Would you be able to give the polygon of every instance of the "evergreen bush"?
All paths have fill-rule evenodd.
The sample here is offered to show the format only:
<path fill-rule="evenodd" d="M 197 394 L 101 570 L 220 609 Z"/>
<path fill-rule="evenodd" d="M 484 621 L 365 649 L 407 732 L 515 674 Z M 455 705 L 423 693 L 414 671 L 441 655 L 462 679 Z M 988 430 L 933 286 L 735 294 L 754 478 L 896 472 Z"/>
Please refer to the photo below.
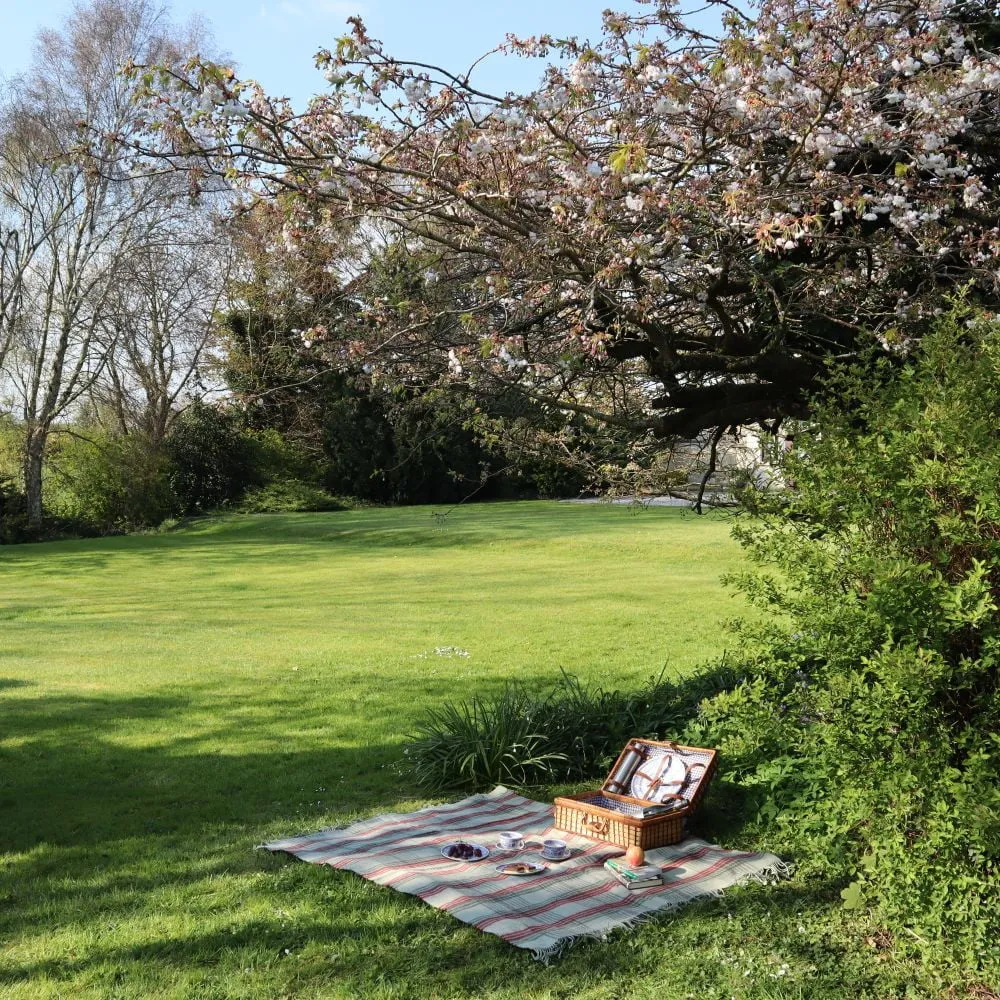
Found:
<path fill-rule="evenodd" d="M 737 531 L 756 568 L 736 581 L 767 617 L 737 627 L 749 680 L 705 703 L 699 725 L 722 749 L 728 768 L 759 796 L 757 818 L 772 847 L 796 857 L 802 871 L 841 883 L 846 907 L 868 909 L 901 939 L 973 968 L 995 964 L 995 942 L 1000 934 L 1000 617 L 1000 323 L 956 314 L 947 317 L 906 363 L 881 362 L 876 381 L 845 373 L 834 379 L 831 398 L 815 413 L 814 433 L 798 436 L 788 472 L 791 489 L 752 500 L 753 514 Z"/>
<path fill-rule="evenodd" d="M 256 444 L 244 430 L 242 417 L 236 409 L 212 406 L 199 402 L 192 405 L 176 419 L 166 439 L 166 452 L 172 464 L 170 485 L 179 502 L 182 513 L 191 514 L 209 511 L 239 499 L 252 486 L 261 485 L 263 481 L 257 466 L 259 450 Z"/>

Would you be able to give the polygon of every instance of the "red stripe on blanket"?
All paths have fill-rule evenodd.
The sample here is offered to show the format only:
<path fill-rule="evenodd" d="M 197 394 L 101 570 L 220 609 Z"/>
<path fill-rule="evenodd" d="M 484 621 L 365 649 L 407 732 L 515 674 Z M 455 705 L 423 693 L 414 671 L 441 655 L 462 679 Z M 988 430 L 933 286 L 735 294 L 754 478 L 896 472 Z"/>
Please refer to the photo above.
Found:
<path fill-rule="evenodd" d="M 605 889 L 609 886 L 602 882 L 599 886 L 586 889 L 574 894 L 551 899 L 533 909 L 518 911 L 518 918 L 536 916 L 565 903 L 587 898 L 594 893 L 595 889 Z M 523 884 L 502 887 L 498 892 L 473 895 L 464 895 L 460 898 L 439 904 L 440 909 L 449 910 L 478 899 L 496 899 L 523 891 Z M 531 878 L 531 886 L 536 886 L 540 883 L 557 880 L 566 873 L 557 871 Z M 708 849 L 703 849 L 677 859 L 677 863 L 696 860 L 708 853 Z M 598 867 L 609 857 L 620 856 L 620 850 L 601 858 Z M 427 894 L 431 895 L 441 891 L 440 887 Z M 446 884 L 443 888 L 456 888 Z M 668 886 L 679 884 L 671 881 Z M 422 891 L 421 898 L 427 898 Z M 481 880 L 484 884 L 490 880 Z"/>
<path fill-rule="evenodd" d="M 555 882 L 595 868 L 600 868 L 608 858 L 622 855 L 619 849 L 609 851 L 607 844 L 597 844 L 592 848 L 586 848 L 581 856 L 594 858 L 591 864 L 583 865 L 576 865 L 568 869 L 551 869 L 547 872 L 531 877 L 530 882 L 519 880 L 514 884 L 509 883 L 509 876 L 497 873 L 476 880 L 459 883 L 441 883 L 429 889 L 420 890 L 417 894 L 426 900 L 446 889 L 474 889 L 492 882 L 503 882 L 495 892 L 470 894 L 466 893 L 456 899 L 445 902 L 432 904 L 444 910 L 450 910 L 458 907 L 469 901 L 498 899 L 525 891 L 550 882 Z"/>
<path fill-rule="evenodd" d="M 420 827 L 409 826 L 398 835 L 370 838 L 360 842 L 355 839 L 337 839 L 328 835 L 315 841 L 315 850 L 324 846 L 329 846 L 328 858 L 347 852 L 356 857 L 368 857 L 394 849 L 412 835 L 419 835 Z M 450 829 L 448 834 L 437 835 L 437 839 L 442 842 L 446 841 L 455 834 L 468 830 L 475 832 L 478 826 L 478 821 L 486 812 L 494 817 L 493 825 L 501 825 L 507 822 L 503 817 L 516 807 L 514 803 L 498 805 L 490 804 L 462 818 L 458 815 L 449 818 Z M 331 863 L 324 855 L 307 859 L 312 863 Z M 271 848 L 292 853 L 300 853 L 288 848 Z M 515 813 L 515 818 L 521 819 L 524 813 Z M 468 825 L 470 820 L 477 820 L 477 824 Z M 378 847 L 375 852 L 370 847 Z M 427 843 L 433 838 L 427 837 Z"/>
<path fill-rule="evenodd" d="M 498 824 L 496 815 L 486 822 L 479 822 L 471 826 L 456 827 L 450 834 L 421 838 L 420 844 L 414 844 L 411 850 L 423 847 L 434 847 L 454 839 L 456 833 L 469 834 L 473 835 L 482 830 L 495 829 Z M 443 858 L 438 851 L 435 856 L 425 860 L 418 860 L 391 865 L 385 865 L 371 872 L 365 873 L 365 877 L 374 879 L 388 872 L 426 866 L 432 864 L 449 864 L 448 859 Z M 374 851 L 368 851 L 337 860 L 317 861 L 335 868 L 349 868 L 352 862 L 371 859 L 394 853 L 399 849 L 398 845 Z M 534 817 L 535 811 L 527 812 L 507 817 L 507 823 L 517 823 Z M 454 870 L 455 865 L 465 865 L 469 862 L 453 861 L 449 870 Z M 339 847 L 331 856 L 341 853 Z"/>
<path fill-rule="evenodd" d="M 532 909 L 519 911 L 517 915 L 518 919 L 534 917 L 565 904 L 580 901 L 615 888 L 617 883 L 611 881 L 604 881 L 595 885 L 584 888 L 575 893 L 550 899 Z M 708 853 L 708 849 L 702 849 L 676 859 L 678 864 L 699 859 Z M 506 915 L 484 919 L 484 923 L 491 923 L 497 920 L 509 919 Z M 451 905 L 441 905 L 441 909 L 452 909 Z M 651 892 L 663 891 L 655 888 Z M 670 886 L 678 883 L 671 881 Z"/>
<path fill-rule="evenodd" d="M 523 938 L 546 933 L 597 913 L 613 913 L 632 905 L 629 895 L 600 905 L 579 911 L 553 922 L 508 933 L 494 932 L 506 940 L 513 942 Z M 694 876 L 670 882 L 670 887 L 705 878 L 722 868 L 734 862 L 736 858 L 721 858 L 701 872 Z M 604 885 L 597 887 L 597 891 L 582 895 L 581 899 L 621 887 L 614 883 L 610 886 Z M 504 919 L 515 919 L 511 917 L 495 917 L 473 925 L 485 931 L 486 925 Z M 555 905 L 562 905 L 563 900 L 558 900 Z M 625 889 L 626 894 L 632 891 Z M 517 914 L 518 919 L 523 915 Z"/>
<path fill-rule="evenodd" d="M 524 890 L 530 886 L 521 880 L 512 885 L 508 883 L 509 876 L 497 872 L 490 866 L 489 873 L 481 877 L 460 882 L 440 881 L 428 887 L 417 890 L 413 893 L 426 900 L 446 889 L 463 890 L 474 889 L 492 883 L 498 883 L 498 891 L 486 893 L 466 894 L 456 900 L 440 904 L 431 904 L 443 909 L 448 910 L 461 904 L 463 900 L 485 900 L 498 898 Z M 569 870 L 553 871 L 533 877 L 530 881 L 530 885 L 536 887 L 540 884 L 573 875 L 594 867 L 600 867 L 606 858 L 602 857 L 596 863 L 583 867 L 577 866 Z M 380 883 L 392 887 L 396 886 L 410 875 L 419 873 L 406 870 L 400 865 L 398 872 Z M 611 857 L 618 855 L 621 851 L 615 851 L 606 856 Z"/>

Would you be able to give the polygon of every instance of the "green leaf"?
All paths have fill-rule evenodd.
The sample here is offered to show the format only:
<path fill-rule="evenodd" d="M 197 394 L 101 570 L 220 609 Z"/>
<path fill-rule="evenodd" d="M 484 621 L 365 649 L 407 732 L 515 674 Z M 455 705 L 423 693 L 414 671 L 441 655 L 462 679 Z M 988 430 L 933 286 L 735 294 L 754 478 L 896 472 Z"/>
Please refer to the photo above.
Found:
<path fill-rule="evenodd" d="M 855 881 L 841 891 L 841 896 L 843 903 L 845 909 L 852 910 L 860 908 L 863 904 L 863 897 L 861 887 L 859 882 Z"/>
<path fill-rule="evenodd" d="M 629 170 L 644 170 L 649 162 L 646 150 L 640 143 L 629 143 L 618 148 L 609 158 L 609 164 L 614 173 L 623 173 Z"/>

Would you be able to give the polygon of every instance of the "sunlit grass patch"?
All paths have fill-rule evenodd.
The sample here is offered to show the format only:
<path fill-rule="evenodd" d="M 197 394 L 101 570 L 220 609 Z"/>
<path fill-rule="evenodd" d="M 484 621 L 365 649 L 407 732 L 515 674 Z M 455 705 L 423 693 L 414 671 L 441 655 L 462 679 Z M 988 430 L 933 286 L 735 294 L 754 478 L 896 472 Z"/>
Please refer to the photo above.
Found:
<path fill-rule="evenodd" d="M 741 891 L 604 943 L 583 943 L 550 968 L 414 899 L 342 873 L 255 851 L 258 843 L 384 811 L 415 809 L 426 800 L 394 766 L 407 733 L 426 709 L 448 699 L 498 692 L 509 678 L 543 691 L 566 670 L 609 687 L 638 685 L 664 668 L 686 672 L 722 653 L 726 639 L 717 622 L 742 608 L 717 582 L 740 558 L 723 517 L 697 518 L 685 512 L 527 503 L 473 506 L 436 518 L 428 507 L 205 519 L 170 533 L 0 549 L 0 997 L 8 998 L 219 998 L 440 997 L 537 998 L 885 996 L 908 975 L 827 931 L 840 888 L 791 886 Z M 724 835 L 726 816 L 717 809 L 706 833 Z"/>

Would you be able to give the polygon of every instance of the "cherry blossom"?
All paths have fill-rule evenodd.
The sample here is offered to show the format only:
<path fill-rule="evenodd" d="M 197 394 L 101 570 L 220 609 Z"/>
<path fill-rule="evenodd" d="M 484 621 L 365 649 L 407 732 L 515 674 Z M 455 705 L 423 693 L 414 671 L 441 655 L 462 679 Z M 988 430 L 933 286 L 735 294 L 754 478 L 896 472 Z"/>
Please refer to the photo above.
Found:
<path fill-rule="evenodd" d="M 276 200 L 294 220 L 296 202 L 321 210 L 335 227 L 381 227 L 433 270 L 433 294 L 398 303 L 376 301 L 365 288 L 372 250 L 340 263 L 360 319 L 341 339 L 370 364 L 468 383 L 499 380 L 535 398 L 661 437 L 802 414 L 830 358 L 854 358 L 870 333 L 893 345 L 911 341 L 940 309 L 943 295 L 960 288 L 984 303 L 997 301 L 1000 54 L 986 43 L 998 35 L 993 10 L 932 0 L 767 0 L 746 13 L 721 3 L 723 26 L 717 37 L 689 28 L 670 2 L 646 2 L 638 15 L 607 13 L 601 41 L 507 38 L 503 53 L 552 59 L 539 88 L 529 94 L 491 94 L 477 88 L 475 73 L 394 60 L 356 17 L 335 49 L 316 56 L 327 85 L 302 111 L 211 63 L 163 69 L 150 78 L 150 151 L 226 180 L 251 199 Z"/>

